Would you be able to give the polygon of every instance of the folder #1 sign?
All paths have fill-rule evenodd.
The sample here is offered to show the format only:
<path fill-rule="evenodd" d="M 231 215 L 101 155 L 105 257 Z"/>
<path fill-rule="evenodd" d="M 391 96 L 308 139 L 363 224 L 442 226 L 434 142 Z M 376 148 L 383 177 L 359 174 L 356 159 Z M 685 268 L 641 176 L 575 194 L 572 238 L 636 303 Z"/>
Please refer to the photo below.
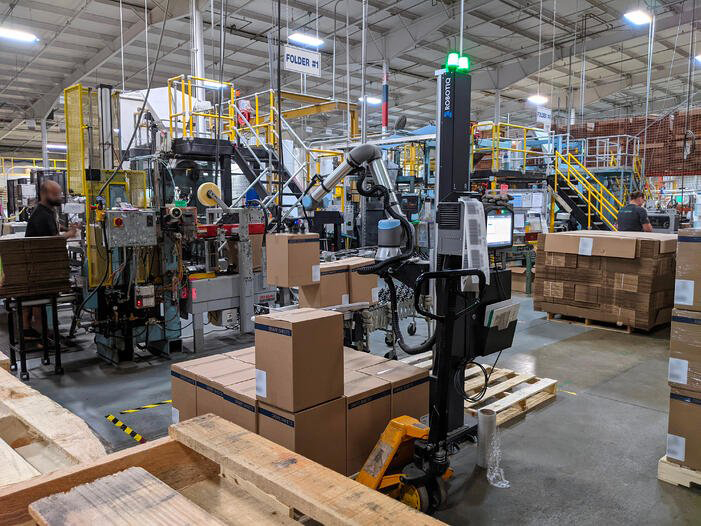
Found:
<path fill-rule="evenodd" d="M 284 45 L 284 70 L 320 77 L 321 75 L 321 53 L 288 45 Z"/>

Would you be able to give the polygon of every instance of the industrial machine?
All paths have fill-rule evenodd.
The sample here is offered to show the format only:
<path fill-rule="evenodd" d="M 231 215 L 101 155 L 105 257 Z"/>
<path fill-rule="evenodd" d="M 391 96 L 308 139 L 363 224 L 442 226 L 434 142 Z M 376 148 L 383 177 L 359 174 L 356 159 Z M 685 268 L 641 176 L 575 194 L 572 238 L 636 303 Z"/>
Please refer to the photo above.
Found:
<path fill-rule="evenodd" d="M 679 213 L 677 209 L 669 208 L 671 209 L 655 209 L 647 210 L 649 220 L 654 232 L 661 233 L 675 233 L 679 230 L 680 218 Z"/>
<path fill-rule="evenodd" d="M 470 194 L 469 169 L 465 146 L 469 145 L 470 75 L 452 68 L 440 73 L 439 82 L 437 210 L 432 262 L 416 255 L 413 227 L 404 215 L 378 148 L 371 145 L 362 145 L 353 149 L 339 166 L 317 186 L 306 190 L 300 200 L 306 210 L 312 211 L 321 205 L 323 199 L 347 174 L 358 173 L 357 189 L 362 196 L 382 199 L 384 213 L 390 217 L 379 222 L 376 264 L 357 270 L 361 273 L 376 273 L 385 280 L 391 297 L 394 333 L 401 348 L 411 355 L 433 349 L 428 425 L 403 415 L 391 421 L 356 479 L 369 487 L 387 492 L 420 510 L 432 512 L 445 501 L 447 494 L 445 482 L 451 476 L 450 457 L 465 441 L 477 442 L 477 425 L 465 423 L 464 404 L 466 399 L 473 401 L 484 396 L 489 378 L 486 369 L 481 365 L 485 380 L 484 389 L 475 397 L 468 397 L 463 388 L 466 367 L 477 357 L 499 352 L 511 345 L 516 325 L 515 315 L 501 330 L 484 324 L 487 306 L 510 299 L 510 270 L 490 267 L 490 252 L 510 247 L 513 241 L 513 210 L 500 196 Z M 416 311 L 436 322 L 436 330 L 423 344 L 413 347 L 404 341 L 399 325 L 395 279 L 413 287 Z M 423 308 L 421 298 L 432 291 L 435 299 L 435 313 Z"/>
<path fill-rule="evenodd" d="M 203 349 L 205 317 L 209 312 L 223 326 L 251 332 L 255 305 L 275 301 L 275 289 L 265 285 L 263 246 L 266 219 L 260 209 L 243 205 L 231 208 L 231 143 L 224 139 L 201 138 L 165 140 L 152 106 L 144 98 L 132 116 L 134 132 L 123 149 L 116 123 L 121 122 L 119 93 L 104 85 L 93 90 L 77 85 L 66 89 L 64 95 L 67 126 L 67 184 L 70 204 L 81 203 L 84 232 L 82 243 L 83 272 L 78 284 L 82 295 L 76 306 L 72 333 L 78 325 L 94 333 L 98 355 L 110 362 L 132 360 L 139 348 L 160 355 L 182 350 L 183 329 L 192 325 L 195 351 Z M 133 170 L 121 169 L 128 156 Z M 82 321 L 84 311 L 93 314 L 90 321 Z M 215 180 L 222 183 L 224 197 Z M 190 319 L 184 326 L 180 319 Z"/>

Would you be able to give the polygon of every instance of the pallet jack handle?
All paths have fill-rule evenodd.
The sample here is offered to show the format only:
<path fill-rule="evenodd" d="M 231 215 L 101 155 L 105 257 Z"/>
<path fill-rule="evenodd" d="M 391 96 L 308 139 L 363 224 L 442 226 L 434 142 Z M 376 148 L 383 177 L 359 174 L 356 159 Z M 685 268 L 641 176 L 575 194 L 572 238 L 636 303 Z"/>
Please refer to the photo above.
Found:
<path fill-rule="evenodd" d="M 441 322 L 445 321 L 446 316 L 433 313 L 423 309 L 419 302 L 420 296 L 419 292 L 424 282 L 428 280 L 453 279 L 469 276 L 477 276 L 479 281 L 479 292 L 474 301 L 459 313 L 455 317 L 472 310 L 478 306 L 486 285 L 486 279 L 484 274 L 481 270 L 475 269 L 455 269 L 453 270 L 447 270 L 424 272 L 417 279 L 414 286 L 414 306 L 416 311 L 423 316 Z"/>

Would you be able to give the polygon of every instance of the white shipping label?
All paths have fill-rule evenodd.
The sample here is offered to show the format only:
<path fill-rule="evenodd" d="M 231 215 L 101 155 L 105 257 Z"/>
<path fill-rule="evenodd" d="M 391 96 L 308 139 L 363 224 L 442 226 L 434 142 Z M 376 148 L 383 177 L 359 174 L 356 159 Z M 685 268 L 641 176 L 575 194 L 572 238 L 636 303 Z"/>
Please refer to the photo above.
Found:
<path fill-rule="evenodd" d="M 674 303 L 680 305 L 694 305 L 694 280 L 675 279 L 675 288 Z"/>
<path fill-rule="evenodd" d="M 172 424 L 176 424 L 180 422 L 179 415 L 179 410 L 176 408 L 171 406 L 171 420 Z"/>
<path fill-rule="evenodd" d="M 374 287 L 373 289 L 372 287 L 371 293 L 372 301 L 374 302 L 378 302 L 379 300 L 379 294 L 380 288 L 378 287 Z"/>
<path fill-rule="evenodd" d="M 349 294 L 343 294 L 342 297 L 342 304 L 349 304 Z"/>
<path fill-rule="evenodd" d="M 585 256 L 591 256 L 593 247 L 593 238 L 583 237 L 579 240 L 578 254 Z"/>
<path fill-rule="evenodd" d="M 256 391 L 256 395 L 264 398 L 267 397 L 267 376 L 266 371 L 255 369 Z"/>
<path fill-rule="evenodd" d="M 680 461 L 685 461 L 685 438 L 683 437 L 667 433 L 667 445 L 666 456 L 674 459 Z"/>
<path fill-rule="evenodd" d="M 669 358 L 668 377 L 668 381 L 681 384 L 688 384 L 688 361 L 686 360 L 675 358 Z"/>
<path fill-rule="evenodd" d="M 312 268 L 312 281 L 317 282 L 321 281 L 320 280 L 320 265 L 313 265 Z"/>

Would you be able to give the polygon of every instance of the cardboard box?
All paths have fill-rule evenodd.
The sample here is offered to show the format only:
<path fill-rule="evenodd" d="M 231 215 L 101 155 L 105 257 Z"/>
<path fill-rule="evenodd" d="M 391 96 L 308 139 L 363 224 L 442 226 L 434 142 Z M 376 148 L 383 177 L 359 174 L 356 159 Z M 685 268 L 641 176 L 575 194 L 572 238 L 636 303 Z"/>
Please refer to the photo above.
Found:
<path fill-rule="evenodd" d="M 249 347 L 224 353 L 225 356 L 239 360 L 250 364 L 255 365 L 255 347 Z"/>
<path fill-rule="evenodd" d="M 671 386 L 679 388 L 693 390 L 701 393 L 701 312 L 673 309 L 670 336 L 670 350 L 668 380 Z"/>
<path fill-rule="evenodd" d="M 344 354 L 344 371 L 349 372 L 356 371 L 375 365 L 389 361 L 386 358 L 366 352 L 358 351 L 351 348 L 345 347 L 343 348 Z"/>
<path fill-rule="evenodd" d="M 677 236 L 672 234 L 625 232 L 587 231 L 574 231 L 561 233 L 550 233 L 545 236 L 544 248 L 546 252 L 555 252 L 585 256 L 597 256 L 633 259 L 637 257 L 655 257 L 660 254 L 673 252 L 676 250 Z"/>
<path fill-rule="evenodd" d="M 253 365 L 238 361 L 239 360 L 228 359 L 228 363 L 216 362 L 214 368 L 208 368 L 195 371 L 198 377 L 197 380 L 196 407 L 197 415 L 209 413 L 213 413 L 223 417 L 223 388 L 227 385 L 235 384 L 243 381 L 255 379 L 255 369 Z"/>
<path fill-rule="evenodd" d="M 696 470 L 701 470 L 701 398 L 697 391 L 672 388 L 670 396 L 669 423 L 668 428 L 666 456 L 669 461 Z"/>
<path fill-rule="evenodd" d="M 260 272 L 262 269 L 262 251 L 264 234 L 249 234 L 249 239 L 251 244 L 252 266 L 253 272 Z M 234 272 L 238 272 L 238 240 L 230 239 L 227 243 L 228 258 L 229 264 L 232 267 Z"/>
<path fill-rule="evenodd" d="M 290 412 L 260 401 L 258 403 L 258 433 L 268 439 L 342 474 L 346 474 L 346 421 L 345 398 L 341 397 L 298 412 Z"/>
<path fill-rule="evenodd" d="M 319 284 L 302 286 L 299 289 L 299 303 L 300 307 L 323 307 L 348 304 L 350 300 L 348 285 L 348 266 L 342 259 L 341 261 L 327 262 L 321 263 L 319 268 L 320 276 Z"/>
<path fill-rule="evenodd" d="M 276 312 L 255 317 L 255 357 L 258 400 L 287 411 L 296 412 L 343 396 L 343 314 L 336 312 L 305 308 Z"/>
<path fill-rule="evenodd" d="M 267 283 L 273 285 L 284 287 L 311 285 L 319 282 L 320 249 L 318 234 L 313 233 L 301 234 L 280 233 L 267 235 L 266 242 L 266 263 Z"/>
<path fill-rule="evenodd" d="M 348 276 L 348 283 L 350 303 L 355 303 L 364 302 L 375 303 L 378 301 L 380 288 L 378 284 L 378 276 L 375 274 L 362 275 L 353 270 L 374 264 L 375 260 L 371 258 L 354 257 L 342 260 L 348 264 L 349 273 Z"/>
<path fill-rule="evenodd" d="M 208 370 L 206 366 L 210 364 L 228 361 L 231 360 L 222 354 L 218 354 L 172 364 L 171 369 L 171 395 L 174 421 L 180 421 L 189 419 L 197 415 L 196 397 L 198 373 L 201 370 Z"/>
<path fill-rule="evenodd" d="M 347 457 L 346 475 L 353 475 L 361 469 L 385 428 L 391 419 L 391 383 L 384 379 L 356 372 L 347 372 L 345 381 L 344 392 L 346 403 Z"/>
<path fill-rule="evenodd" d="M 258 433 L 257 416 L 257 403 L 255 389 L 255 378 L 223 386 L 221 390 L 222 392 L 221 417 L 233 422 L 253 432 Z"/>
<path fill-rule="evenodd" d="M 405 415 L 419 419 L 428 413 L 429 399 L 429 370 L 422 369 L 393 360 L 390 361 L 364 368 L 358 371 L 390 382 L 392 386 L 391 411 L 391 418 Z"/>
<path fill-rule="evenodd" d="M 522 267 L 511 267 L 511 288 L 512 292 L 526 293 L 526 268 Z"/>
<path fill-rule="evenodd" d="M 679 239 L 676 262 L 675 297 L 675 308 L 687 310 L 701 311 L 701 229 L 681 229 L 679 233 Z"/>

